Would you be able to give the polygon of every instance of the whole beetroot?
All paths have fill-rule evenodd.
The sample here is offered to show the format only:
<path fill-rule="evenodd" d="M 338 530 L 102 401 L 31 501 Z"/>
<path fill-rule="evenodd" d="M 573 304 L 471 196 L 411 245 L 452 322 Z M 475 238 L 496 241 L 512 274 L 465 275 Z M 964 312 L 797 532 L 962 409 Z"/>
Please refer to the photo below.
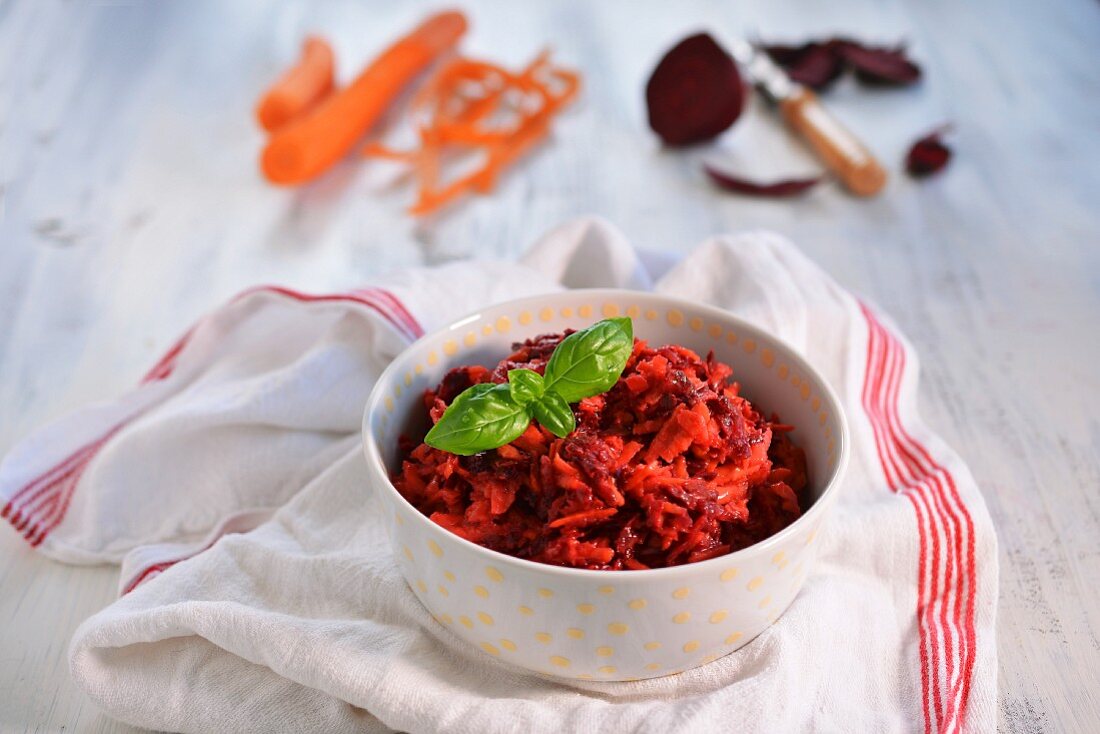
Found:
<path fill-rule="evenodd" d="M 700 33 L 684 39 L 664 55 L 647 82 L 646 95 L 649 125 L 667 145 L 679 146 L 711 139 L 730 127 L 741 114 L 744 94 L 742 81 L 734 59 L 708 34 Z"/>

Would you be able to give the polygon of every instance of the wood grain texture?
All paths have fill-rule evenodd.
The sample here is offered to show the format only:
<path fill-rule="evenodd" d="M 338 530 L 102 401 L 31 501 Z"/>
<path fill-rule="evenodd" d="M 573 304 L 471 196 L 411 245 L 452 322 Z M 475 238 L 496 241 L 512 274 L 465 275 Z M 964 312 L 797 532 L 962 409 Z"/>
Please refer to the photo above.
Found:
<path fill-rule="evenodd" d="M 1012 732 L 1095 731 L 1100 725 L 1100 362 L 1100 72 L 1096 62 L 1100 7 L 1090 0 L 979 0 L 965 4 L 934 0 L 799 2 L 463 2 L 474 24 L 466 48 L 472 53 L 520 65 L 544 42 L 587 76 L 582 101 L 560 121 L 553 141 L 504 178 L 498 192 L 419 223 L 403 215 L 410 193 L 382 168 L 352 163 L 301 191 L 268 188 L 255 173 L 262 138 L 251 118 L 255 95 L 295 57 L 302 35 L 315 30 L 333 39 L 341 79 L 429 9 L 426 3 L 27 2 L 0 2 L 0 453 L 45 420 L 126 389 L 197 315 L 251 284 L 282 283 L 310 291 L 350 286 L 395 267 L 456 259 L 512 257 L 548 227 L 568 217 L 594 213 L 614 221 L 641 247 L 681 250 L 716 232 L 768 227 L 787 235 L 844 284 L 890 311 L 923 358 L 922 404 L 928 421 L 969 461 L 998 527 L 1002 560 L 999 631 L 1001 729 Z M 664 49 L 686 32 L 699 29 L 793 39 L 839 31 L 884 42 L 906 37 L 927 71 L 920 88 L 869 92 L 846 80 L 822 98 L 894 171 L 883 197 L 860 201 L 829 185 L 797 201 L 762 201 L 715 192 L 698 169 L 703 157 L 761 178 L 816 171 L 817 165 L 759 104 L 718 144 L 681 152 L 663 151 L 645 128 L 641 91 L 646 75 Z M 65 650 L 76 624 L 114 598 L 115 568 L 69 568 L 38 558 L 7 528 L 0 535 L 0 729 L 18 731 L 125 731 L 95 711 L 69 680 Z M 957 156 L 944 176 L 916 183 L 897 172 L 909 142 L 948 119 Z"/>

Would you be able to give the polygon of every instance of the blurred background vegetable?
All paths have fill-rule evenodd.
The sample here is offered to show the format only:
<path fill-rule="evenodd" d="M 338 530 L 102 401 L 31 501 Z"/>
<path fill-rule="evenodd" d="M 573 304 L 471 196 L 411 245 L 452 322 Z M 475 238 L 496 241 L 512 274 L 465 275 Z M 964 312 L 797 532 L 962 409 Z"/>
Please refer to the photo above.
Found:
<path fill-rule="evenodd" d="M 304 40 L 301 56 L 297 64 L 286 72 L 262 97 L 257 107 L 257 120 L 266 131 L 272 132 L 294 119 L 302 116 L 331 92 L 334 85 L 335 62 L 332 48 L 325 39 L 311 35 Z"/>
<path fill-rule="evenodd" d="M 573 100 L 579 89 L 580 79 L 577 73 L 551 64 L 549 52 L 542 52 L 520 72 L 512 72 L 488 62 L 457 58 L 445 64 L 418 92 L 410 110 L 420 145 L 411 150 L 399 151 L 377 142 L 367 145 L 363 154 L 367 157 L 397 160 L 408 164 L 417 182 L 417 199 L 409 211 L 417 216 L 432 213 L 469 192 L 489 193 L 504 170 L 548 135 L 552 118 Z M 457 158 L 473 158 L 472 171 L 455 175 L 445 170 Z"/>
<path fill-rule="evenodd" d="M 948 131 L 947 125 L 938 128 L 917 140 L 911 147 L 906 158 L 906 168 L 909 173 L 916 177 L 926 176 L 939 171 L 946 167 L 951 157 L 951 151 L 942 140 L 942 135 Z"/>
<path fill-rule="evenodd" d="M 709 140 L 729 128 L 739 117 L 743 104 L 743 84 L 736 64 L 731 56 L 708 34 L 701 33 L 684 38 L 664 55 L 650 76 L 645 92 L 650 127 L 669 145 L 677 146 Z"/>
<path fill-rule="evenodd" d="M 277 184 L 300 184 L 316 178 L 345 156 L 386 111 L 406 86 L 444 53 L 452 49 L 467 29 L 466 17 L 456 10 L 433 15 L 407 35 L 399 39 L 366 67 L 352 83 L 329 96 L 314 109 L 277 131 L 269 141 L 262 154 L 261 166 L 266 179 Z"/>

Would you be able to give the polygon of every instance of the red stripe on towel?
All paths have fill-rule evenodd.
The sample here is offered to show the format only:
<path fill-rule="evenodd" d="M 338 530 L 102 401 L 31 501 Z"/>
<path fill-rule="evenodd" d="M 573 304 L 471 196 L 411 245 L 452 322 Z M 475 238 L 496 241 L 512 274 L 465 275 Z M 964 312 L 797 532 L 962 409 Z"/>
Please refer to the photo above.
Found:
<path fill-rule="evenodd" d="M 389 303 L 397 315 L 408 327 L 411 334 L 416 338 L 423 336 L 425 332 L 423 328 L 416 319 L 406 307 L 403 302 L 387 290 L 379 288 L 373 288 L 372 290 Z"/>
<path fill-rule="evenodd" d="M 883 380 L 886 373 L 885 351 L 880 348 L 881 338 L 877 330 L 869 328 L 865 378 L 862 394 L 862 403 L 871 425 L 879 461 L 891 491 L 896 493 L 900 484 L 894 463 L 888 459 L 887 439 L 881 416 L 881 397 L 883 393 Z M 931 679 L 937 667 L 932 661 L 933 648 L 932 633 L 925 614 L 928 580 L 929 549 L 927 520 L 920 503 L 913 501 L 914 510 L 917 515 L 918 541 L 918 623 L 922 710 L 926 732 L 932 731 L 931 691 L 932 685 Z"/>
<path fill-rule="evenodd" d="M 99 438 L 79 448 L 63 460 L 36 477 L 15 492 L 0 510 L 0 518 L 7 519 L 34 548 L 40 545 L 65 517 L 78 484 L 89 465 L 107 441 L 126 425 L 140 415 L 140 411 L 113 427 Z M 399 299 L 385 289 L 371 288 L 340 294 L 312 295 L 276 286 L 261 286 L 243 292 L 230 301 L 235 302 L 253 293 L 269 292 L 307 303 L 322 302 L 350 302 L 368 307 L 380 315 L 401 334 L 412 341 L 424 334 L 421 326 Z M 177 340 L 172 346 L 142 378 L 142 385 L 168 378 L 174 371 L 180 358 L 201 324 L 202 319 Z"/>
<path fill-rule="evenodd" d="M 867 361 L 862 404 L 871 424 L 879 459 L 891 490 L 905 495 L 912 502 L 917 521 L 919 541 L 917 618 L 919 631 L 923 709 L 926 731 L 948 732 L 960 730 L 968 702 L 975 656 L 974 595 L 976 574 L 972 517 L 960 498 L 953 476 L 903 427 L 899 409 L 900 392 L 906 359 L 905 347 L 864 304 L 860 305 L 869 329 Z M 939 549 L 941 533 L 944 541 L 942 562 Z"/>
<path fill-rule="evenodd" d="M 348 293 L 316 295 L 306 294 L 287 288 L 276 286 L 263 286 L 244 292 L 238 299 L 257 292 L 267 292 L 279 294 L 303 302 L 355 302 L 373 309 L 382 316 L 401 333 L 411 339 L 418 338 L 419 325 L 414 320 L 408 321 L 398 315 L 398 309 L 392 304 L 397 303 L 396 298 L 382 289 L 366 289 Z M 399 311 L 407 312 L 402 305 Z"/>
<path fill-rule="evenodd" d="M 235 302 L 249 295 L 266 292 L 281 295 L 302 302 L 354 302 L 372 309 L 384 318 L 387 322 L 410 340 L 414 340 L 423 335 L 424 330 L 400 300 L 387 290 L 380 288 L 369 288 L 345 293 L 314 295 L 279 286 L 259 286 L 247 290 L 234 297 L 230 302 Z M 195 325 L 183 335 L 164 355 L 144 377 L 142 383 L 152 382 L 165 379 L 173 373 L 179 357 L 189 342 L 199 324 Z"/>
<path fill-rule="evenodd" d="M 123 590 L 123 595 L 130 593 L 135 588 L 143 582 L 156 575 L 186 558 L 160 562 L 149 566 L 142 570 Z"/>
<path fill-rule="evenodd" d="M 180 562 L 187 560 L 209 549 L 221 538 L 237 531 L 226 531 L 221 533 L 213 540 L 198 550 L 191 554 L 179 558 L 161 561 L 150 565 L 135 575 L 131 581 L 123 588 L 122 595 L 128 594 L 141 584 Z"/>
<path fill-rule="evenodd" d="M 64 460 L 25 485 L 17 491 L 5 506 L 3 515 L 24 538 L 34 547 L 40 544 L 47 534 L 59 523 L 67 509 L 74 488 L 92 460 L 105 444 L 124 424 L 119 424 L 98 439 L 77 449 Z"/>
<path fill-rule="evenodd" d="M 185 332 L 144 377 L 141 382 L 144 383 L 163 379 L 170 375 L 174 369 L 177 358 L 189 341 L 196 327 L 193 327 Z"/>
<path fill-rule="evenodd" d="M 951 688 L 945 690 L 946 700 L 940 731 L 950 731 L 961 727 L 961 715 L 968 703 L 975 656 L 974 605 L 976 572 L 973 521 L 968 509 L 962 501 L 953 475 L 932 458 L 927 448 L 908 433 L 901 421 L 899 410 L 900 380 L 890 399 L 888 417 L 905 460 L 915 475 L 930 478 L 936 490 L 932 495 L 949 521 L 952 545 L 945 577 L 945 596 L 941 603 L 940 616 L 957 642 L 956 654 L 949 659 L 948 680 Z M 891 347 L 904 359 L 904 345 L 880 323 Z"/>

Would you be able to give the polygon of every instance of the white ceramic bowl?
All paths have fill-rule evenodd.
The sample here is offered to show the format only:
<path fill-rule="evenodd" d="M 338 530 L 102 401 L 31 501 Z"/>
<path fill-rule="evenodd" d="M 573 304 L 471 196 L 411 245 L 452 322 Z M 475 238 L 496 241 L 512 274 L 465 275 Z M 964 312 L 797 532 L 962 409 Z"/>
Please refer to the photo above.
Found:
<path fill-rule="evenodd" d="M 513 301 L 483 309 L 416 341 L 384 371 L 366 406 L 363 434 L 372 487 L 379 494 L 397 563 L 414 593 L 440 624 L 489 655 L 537 672 L 565 678 L 623 680 L 662 676 L 707 663 L 746 644 L 781 616 L 799 591 L 815 562 L 818 532 L 836 496 L 850 452 L 848 429 L 839 400 L 818 373 L 787 344 L 721 310 L 654 294 L 614 290 L 577 290 Z M 397 439 L 403 433 L 421 436 L 427 425 L 421 396 L 451 368 L 463 364 L 494 365 L 511 351 L 511 344 L 537 334 L 582 328 L 602 318 L 626 314 L 633 318 L 635 335 L 655 345 L 681 344 L 704 356 L 712 349 L 718 359 L 731 365 L 744 395 L 766 413 L 774 412 L 796 428 L 791 437 L 806 452 L 813 504 L 797 521 L 779 533 L 746 549 L 695 564 L 641 571 L 596 571 L 557 567 L 514 558 L 473 544 L 441 528 L 415 509 L 396 490 L 388 478 L 400 463 Z"/>

